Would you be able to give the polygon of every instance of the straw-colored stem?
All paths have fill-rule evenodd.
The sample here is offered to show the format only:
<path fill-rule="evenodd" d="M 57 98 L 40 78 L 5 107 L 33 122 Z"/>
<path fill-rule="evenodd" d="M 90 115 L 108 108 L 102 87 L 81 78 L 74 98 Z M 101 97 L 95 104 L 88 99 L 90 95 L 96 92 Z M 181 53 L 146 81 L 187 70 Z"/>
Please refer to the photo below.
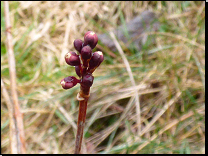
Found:
<path fill-rule="evenodd" d="M 75 154 L 79 154 L 81 149 L 82 140 L 84 128 L 86 116 L 87 105 L 88 99 L 84 99 L 86 100 L 79 101 L 79 112 L 77 126 L 77 132 L 75 146 Z"/>
<path fill-rule="evenodd" d="M 11 91 L 13 108 L 10 108 L 13 110 L 15 127 L 15 132 L 12 134 L 16 134 L 17 142 L 16 145 L 17 145 L 16 149 L 11 149 L 11 153 L 25 154 L 26 152 L 25 138 L 23 120 L 23 116 L 21 112 L 20 107 L 18 100 L 17 90 L 16 79 L 16 69 L 15 58 L 13 48 L 13 39 L 11 31 L 11 25 L 9 13 L 9 5 L 8 1 L 4 1 L 4 5 L 5 21 L 6 26 L 7 46 L 8 59 L 9 63 L 10 82 Z M 14 144 L 10 147 L 14 148 Z M 10 141 L 12 141 L 11 139 Z"/>

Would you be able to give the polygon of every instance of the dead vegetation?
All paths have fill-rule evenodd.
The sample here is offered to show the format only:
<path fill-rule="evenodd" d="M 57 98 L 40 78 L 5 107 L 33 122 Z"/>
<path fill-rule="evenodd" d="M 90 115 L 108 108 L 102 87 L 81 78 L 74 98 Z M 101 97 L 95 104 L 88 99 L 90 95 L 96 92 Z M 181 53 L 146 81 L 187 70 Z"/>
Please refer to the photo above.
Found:
<path fill-rule="evenodd" d="M 128 48 L 123 51 L 128 62 L 136 85 L 132 85 L 129 74 L 126 69 L 126 65 L 118 51 L 114 52 L 101 43 L 98 43 L 106 59 L 94 74 L 95 79 L 92 87 L 89 101 L 83 142 L 82 153 L 205 153 L 205 45 L 205 2 L 128 2 L 120 1 L 110 2 L 92 2 L 29 1 L 23 2 L 9 2 L 10 8 L 11 31 L 13 36 L 14 53 L 16 62 L 17 84 L 17 89 L 21 111 L 23 112 L 26 144 L 26 152 L 39 154 L 74 153 L 75 138 L 77 125 L 78 103 L 75 97 L 79 89 L 79 85 L 67 91 L 63 90 L 59 82 L 62 78 L 70 75 L 75 76 L 74 68 L 67 66 L 63 58 L 67 51 L 75 51 L 72 40 L 83 37 L 85 31 L 92 30 L 99 34 L 107 32 L 122 24 L 122 14 L 126 22 L 147 9 L 155 12 L 161 25 L 157 32 L 148 32 L 148 38 L 155 38 L 155 44 L 149 44 L 148 39 L 139 52 Z M 12 153 L 9 144 L 9 114 L 7 106 L 7 100 L 1 93 L 1 149 L 3 154 Z M 8 59 L 6 51 L 6 38 L 3 12 L 2 10 L 1 39 L 1 74 L 5 87 L 10 95 L 10 85 Z M 135 88 L 139 95 L 140 113 L 138 114 L 137 103 L 135 99 Z M 140 116 L 142 126 L 138 125 L 138 115 Z M 141 131 L 137 132 L 140 126 Z"/>

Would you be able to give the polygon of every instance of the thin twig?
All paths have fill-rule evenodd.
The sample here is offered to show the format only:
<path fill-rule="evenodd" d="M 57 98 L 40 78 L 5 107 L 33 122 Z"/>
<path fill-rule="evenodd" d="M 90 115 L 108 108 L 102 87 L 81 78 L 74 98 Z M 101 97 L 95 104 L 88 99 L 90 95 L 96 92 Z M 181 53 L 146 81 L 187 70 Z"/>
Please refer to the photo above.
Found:
<path fill-rule="evenodd" d="M 1 82 L 2 94 L 5 100 L 8 110 L 10 125 L 10 144 L 11 154 L 18 154 L 17 150 L 16 146 L 17 148 L 17 140 L 15 128 L 15 124 L 14 111 L 12 103 L 8 93 L 5 87 L 3 80 L 1 78 Z"/>
<path fill-rule="evenodd" d="M 138 118 L 137 122 L 138 128 L 138 135 L 140 134 L 141 130 L 141 122 L 140 105 L 139 96 L 138 92 L 136 88 L 136 84 L 131 70 L 128 60 L 127 60 L 123 51 L 121 47 L 115 37 L 114 33 L 112 32 L 109 33 L 112 38 L 114 43 L 120 54 L 126 66 L 127 71 L 129 75 L 133 88 L 134 86 L 135 92 L 136 108 L 137 118 Z"/>
<path fill-rule="evenodd" d="M 7 45 L 8 56 L 9 64 L 10 79 L 11 85 L 11 89 L 12 99 L 14 107 L 14 113 L 16 129 L 17 139 L 17 150 L 19 154 L 23 154 L 26 153 L 25 143 L 25 139 L 23 121 L 23 117 L 21 112 L 20 111 L 20 107 L 18 103 L 18 97 L 16 89 L 16 76 L 15 63 L 15 59 L 13 50 L 12 39 L 12 35 L 10 31 L 11 30 L 11 26 L 9 16 L 9 5 L 8 1 L 4 1 L 4 8 L 6 27 Z"/>

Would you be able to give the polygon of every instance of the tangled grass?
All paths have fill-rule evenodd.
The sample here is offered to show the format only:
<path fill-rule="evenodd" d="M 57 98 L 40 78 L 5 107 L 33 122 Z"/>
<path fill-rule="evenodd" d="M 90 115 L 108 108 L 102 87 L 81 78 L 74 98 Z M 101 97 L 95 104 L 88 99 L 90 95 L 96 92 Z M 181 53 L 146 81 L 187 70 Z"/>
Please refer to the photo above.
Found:
<path fill-rule="evenodd" d="M 13 44 L 16 62 L 17 86 L 19 101 L 24 117 L 24 121 L 27 153 L 52 153 L 73 153 L 75 140 L 78 111 L 78 103 L 76 96 L 79 86 L 67 91 L 63 90 L 59 82 L 64 77 L 75 76 L 74 68 L 70 68 L 64 61 L 64 56 L 68 50 L 73 51 L 73 39 L 82 38 L 86 31 L 92 30 L 99 34 L 107 32 L 122 24 L 122 15 L 127 22 L 145 10 L 151 10 L 157 14 L 160 27 L 157 32 L 149 32 L 147 41 L 143 46 L 141 51 L 125 50 L 125 56 L 130 65 L 138 93 L 141 110 L 141 131 L 138 135 L 138 126 L 134 87 L 131 82 L 122 58 L 118 51 L 112 52 L 99 42 L 106 59 L 94 74 L 94 80 L 89 101 L 83 142 L 82 153 L 201 153 L 205 153 L 205 45 L 205 2 L 201 1 L 167 2 L 127 2 L 123 1 L 109 2 L 84 2 L 38 1 L 16 2 L 10 2 L 10 18 L 12 25 Z M 3 5 L 1 5 L 1 76 L 9 93 L 10 85 L 8 59 L 6 52 L 6 41 Z M 2 153 L 10 153 L 9 140 L 9 116 L 5 98 L 1 94 L 1 147 Z M 155 38 L 155 44 L 148 42 L 150 38 Z"/>

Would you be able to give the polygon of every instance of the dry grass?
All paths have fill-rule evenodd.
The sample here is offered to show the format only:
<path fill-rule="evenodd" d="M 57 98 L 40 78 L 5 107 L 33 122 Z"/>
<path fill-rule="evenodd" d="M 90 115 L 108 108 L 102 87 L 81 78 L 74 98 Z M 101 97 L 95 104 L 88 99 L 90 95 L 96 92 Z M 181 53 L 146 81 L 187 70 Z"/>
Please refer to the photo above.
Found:
<path fill-rule="evenodd" d="M 24 121 L 27 153 L 74 153 L 74 148 L 78 110 L 78 103 L 76 96 L 79 86 L 66 91 L 61 88 L 60 80 L 70 75 L 75 76 L 74 68 L 68 66 L 64 61 L 64 55 L 69 50 L 74 51 L 73 40 L 77 38 L 83 38 L 85 31 L 92 30 L 99 34 L 111 30 L 122 23 L 120 16 L 122 12 L 127 22 L 145 10 L 151 10 L 158 14 L 158 21 L 162 24 L 158 32 L 149 32 L 149 38 L 155 38 L 156 42 L 149 46 L 148 41 L 139 52 L 128 50 L 124 52 L 129 63 L 137 87 L 132 86 L 124 63 L 118 52 L 104 51 L 105 60 L 94 74 L 95 80 L 91 90 L 91 95 L 88 106 L 84 141 L 81 153 L 205 153 L 205 67 L 205 2 L 119 2 L 48 2 L 26 2 L 10 2 L 10 8 L 14 49 L 16 62 L 17 86 L 19 101 L 24 117 Z M 2 153 L 10 153 L 9 142 L 9 116 L 5 98 L 1 94 L 1 147 Z M 1 71 L 2 79 L 8 92 L 10 85 L 8 60 L 6 52 L 6 37 L 2 4 L 1 45 Z M 141 131 L 138 136 L 138 127 L 135 97 L 135 88 L 140 96 L 139 100 L 141 109 Z M 100 44 L 99 46 L 106 48 Z"/>

